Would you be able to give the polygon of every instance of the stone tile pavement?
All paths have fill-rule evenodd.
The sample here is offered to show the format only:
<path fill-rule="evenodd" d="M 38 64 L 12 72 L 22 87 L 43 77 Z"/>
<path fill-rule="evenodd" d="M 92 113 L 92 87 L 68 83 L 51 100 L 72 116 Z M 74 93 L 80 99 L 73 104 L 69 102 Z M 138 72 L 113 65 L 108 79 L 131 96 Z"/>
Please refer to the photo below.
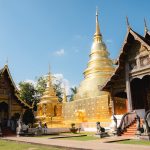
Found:
<path fill-rule="evenodd" d="M 138 145 L 123 144 L 113 143 L 104 143 L 107 142 L 112 141 L 116 139 L 118 139 L 118 137 L 102 139 L 98 140 L 84 141 L 66 140 L 54 139 L 50 139 L 34 137 L 5 137 L 1 139 L 16 141 L 21 142 L 23 142 L 36 144 L 43 145 L 48 145 L 56 147 L 63 147 L 69 149 L 69 150 L 78 149 L 83 150 L 81 149 L 92 150 L 150 150 L 150 146 Z M 123 139 L 121 136 L 120 140 Z M 125 137 L 123 138 L 127 138 L 129 137 Z"/>

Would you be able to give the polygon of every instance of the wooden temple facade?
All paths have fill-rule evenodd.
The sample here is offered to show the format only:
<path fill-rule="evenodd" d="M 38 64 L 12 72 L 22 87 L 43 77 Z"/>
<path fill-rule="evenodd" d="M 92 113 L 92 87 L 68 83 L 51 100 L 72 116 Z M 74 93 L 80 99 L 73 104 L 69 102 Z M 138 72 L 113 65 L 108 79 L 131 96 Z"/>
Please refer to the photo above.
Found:
<path fill-rule="evenodd" d="M 146 35 L 142 36 L 137 33 L 128 25 L 127 33 L 119 56 L 116 62 L 117 67 L 116 67 L 115 71 L 110 78 L 106 83 L 101 89 L 105 91 L 107 91 L 111 93 L 112 102 L 113 108 L 112 112 L 117 115 L 119 113 L 117 108 L 118 106 L 116 102 L 116 99 L 122 99 L 122 104 L 126 104 L 128 113 L 129 112 L 134 110 L 142 117 L 143 117 L 146 111 L 150 109 L 150 33 L 145 25 L 145 34 Z M 122 109 L 126 110 L 125 105 Z"/>
<path fill-rule="evenodd" d="M 5 65 L 0 71 L 0 122 L 2 125 L 6 125 L 7 121 L 8 120 L 14 118 L 16 114 L 19 115 L 23 114 L 24 110 L 27 108 L 31 108 L 31 106 L 30 106 L 22 100 L 20 99 L 19 94 L 19 93 L 15 84 L 11 76 L 9 69 L 7 65 Z"/>

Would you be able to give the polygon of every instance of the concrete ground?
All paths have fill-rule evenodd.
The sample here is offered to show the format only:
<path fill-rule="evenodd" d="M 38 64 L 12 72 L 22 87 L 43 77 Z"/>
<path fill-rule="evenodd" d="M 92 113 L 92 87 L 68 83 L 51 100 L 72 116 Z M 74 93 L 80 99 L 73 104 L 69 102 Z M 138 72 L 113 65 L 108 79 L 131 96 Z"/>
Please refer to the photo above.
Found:
<path fill-rule="evenodd" d="M 15 141 L 22 142 L 30 143 L 34 144 L 45 145 L 49 146 L 48 145 L 56 147 L 60 147 L 67 148 L 71 150 L 76 149 L 97 150 L 150 150 L 150 146 L 138 145 L 123 144 L 113 143 L 106 143 L 104 142 L 108 142 L 116 140 L 128 139 L 128 137 L 114 137 L 97 140 L 85 141 L 66 140 L 54 139 L 50 139 L 34 137 L 3 137 L 2 139 Z"/>

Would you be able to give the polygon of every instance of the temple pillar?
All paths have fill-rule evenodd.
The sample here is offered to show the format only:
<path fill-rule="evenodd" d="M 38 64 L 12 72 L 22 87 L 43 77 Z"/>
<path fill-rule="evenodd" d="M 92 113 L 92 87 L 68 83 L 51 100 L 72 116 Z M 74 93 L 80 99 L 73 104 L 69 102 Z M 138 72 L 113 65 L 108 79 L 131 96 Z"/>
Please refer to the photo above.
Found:
<path fill-rule="evenodd" d="M 125 65 L 125 72 L 126 84 L 126 88 L 128 103 L 128 112 L 133 110 L 132 106 L 132 102 L 131 91 L 130 83 L 129 74 L 129 65 L 128 61 Z"/>

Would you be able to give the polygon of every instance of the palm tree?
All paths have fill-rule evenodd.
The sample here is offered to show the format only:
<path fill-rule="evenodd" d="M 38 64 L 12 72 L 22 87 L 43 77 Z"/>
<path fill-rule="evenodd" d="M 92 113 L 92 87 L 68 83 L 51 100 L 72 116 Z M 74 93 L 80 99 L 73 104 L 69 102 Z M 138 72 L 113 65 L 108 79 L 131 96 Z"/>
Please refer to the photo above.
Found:
<path fill-rule="evenodd" d="M 72 93 L 70 97 L 70 101 L 74 101 L 73 100 L 74 95 L 77 93 L 77 87 L 71 87 L 73 88 L 69 88 L 71 89 L 71 93 Z"/>

